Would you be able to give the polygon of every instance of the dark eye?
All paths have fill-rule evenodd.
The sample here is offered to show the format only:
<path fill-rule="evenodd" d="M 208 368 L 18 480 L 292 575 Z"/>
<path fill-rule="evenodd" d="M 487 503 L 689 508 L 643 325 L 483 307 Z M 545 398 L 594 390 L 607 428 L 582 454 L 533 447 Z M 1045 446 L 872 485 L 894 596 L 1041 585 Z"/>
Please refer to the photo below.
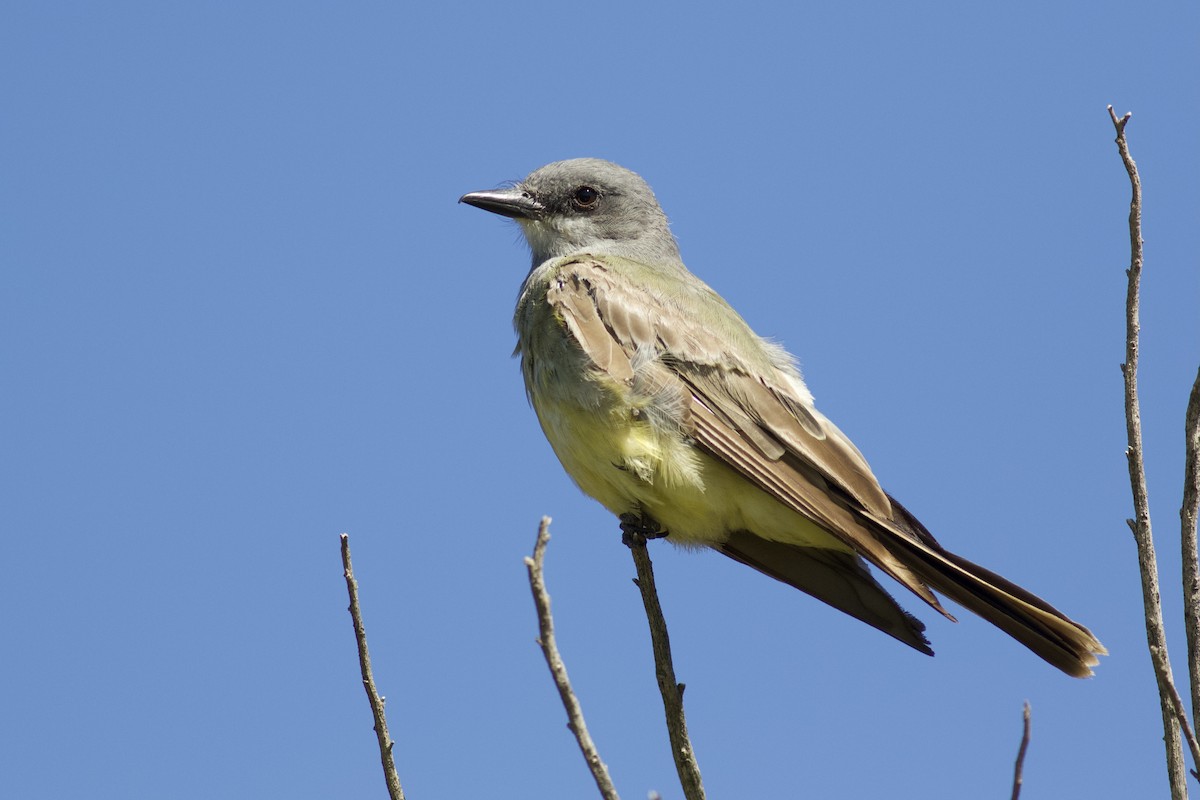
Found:
<path fill-rule="evenodd" d="M 600 193 L 594 188 L 586 185 L 577 188 L 574 193 L 573 198 L 574 205 L 578 208 L 583 209 L 589 209 L 595 206 L 600 197 Z"/>

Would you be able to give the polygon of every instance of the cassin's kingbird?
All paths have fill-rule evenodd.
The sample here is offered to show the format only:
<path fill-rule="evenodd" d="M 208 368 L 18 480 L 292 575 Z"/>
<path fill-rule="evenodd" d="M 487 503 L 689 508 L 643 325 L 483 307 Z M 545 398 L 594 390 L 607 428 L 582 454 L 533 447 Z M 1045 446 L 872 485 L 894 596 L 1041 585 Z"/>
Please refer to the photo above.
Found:
<path fill-rule="evenodd" d="M 944 549 L 918 520 L 881 488 L 857 447 L 818 410 L 791 357 L 783 348 L 758 336 L 721 296 L 685 268 L 666 218 L 648 184 L 636 173 L 600 159 L 577 159 L 544 165 L 514 187 L 466 194 L 460 201 L 517 220 L 532 251 L 532 267 L 521 288 L 514 319 L 526 390 L 547 438 L 573 481 L 622 520 L 622 527 L 665 536 L 679 545 L 705 545 L 831 605 L 930 655 L 923 623 L 902 609 L 868 572 L 864 559 L 952 620 L 932 591 L 936 590 L 995 624 L 1048 662 L 1074 677 L 1088 676 L 1105 648 L 1087 629 L 1013 583 Z"/>

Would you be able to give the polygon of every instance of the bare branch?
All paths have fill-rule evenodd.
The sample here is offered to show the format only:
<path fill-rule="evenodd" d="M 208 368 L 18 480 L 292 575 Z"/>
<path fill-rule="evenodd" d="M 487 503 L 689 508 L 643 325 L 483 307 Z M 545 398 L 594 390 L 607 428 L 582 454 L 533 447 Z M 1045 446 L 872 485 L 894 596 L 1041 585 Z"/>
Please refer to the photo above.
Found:
<path fill-rule="evenodd" d="M 1185 623 L 1187 637 L 1189 670 L 1193 715 L 1193 729 L 1200 728 L 1200 680 L 1200 595 L 1200 561 L 1198 557 L 1197 520 L 1200 513 L 1200 372 L 1199 370 L 1190 395 L 1185 417 L 1185 458 L 1183 498 L 1180 512 Z"/>
<path fill-rule="evenodd" d="M 1128 520 L 1136 542 L 1142 587 L 1147 640 L 1158 684 L 1164 729 L 1167 765 L 1173 800 L 1186 799 L 1186 780 L 1181 741 L 1178 708 L 1173 698 L 1178 696 L 1172 677 L 1166 646 L 1166 636 L 1162 615 L 1157 565 L 1152 535 L 1145 473 L 1137 382 L 1140 325 L 1139 314 L 1140 280 L 1143 263 L 1143 242 L 1141 234 L 1141 182 L 1125 138 L 1125 128 L 1132 114 L 1117 118 L 1112 106 L 1107 107 L 1117 133 L 1116 142 L 1131 183 L 1132 191 L 1129 219 L 1131 262 L 1127 271 L 1128 281 L 1126 309 L 1126 358 L 1123 367 L 1128 447 L 1126 451 L 1136 519 Z"/>
<path fill-rule="evenodd" d="M 656 590 L 652 564 L 646 546 L 646 539 L 643 534 L 626 530 L 623 538 L 631 551 L 638 577 L 635 582 L 640 589 L 649 624 L 656 667 L 656 676 L 663 702 L 671 747 L 682 789 L 687 800 L 703 800 L 705 794 L 699 769 L 688 734 L 683 705 L 684 684 L 677 683 L 673 665 L 667 628 Z"/>
<path fill-rule="evenodd" d="M 394 800 L 404 800 L 404 796 L 395 767 L 392 754 L 394 743 L 389 734 L 384 711 L 385 699 L 379 695 L 374 680 L 368 651 L 367 640 L 358 598 L 358 585 L 353 574 L 348 534 L 344 533 L 340 535 L 341 545 L 341 554 L 350 601 L 349 611 L 352 617 L 357 644 L 362 680 L 374 718 L 374 727 L 377 737 L 382 766 L 390 798 Z"/>
<path fill-rule="evenodd" d="M 1015 763 L 1014 772 L 1013 788 L 1011 798 L 1013 800 L 1018 800 L 1023 784 L 1023 771 L 1024 763 L 1031 736 L 1031 709 L 1027 700 L 1023 705 L 1023 733 Z"/>
<path fill-rule="evenodd" d="M 529 575 L 530 584 L 537 612 L 540 633 L 538 643 L 544 655 L 568 717 L 568 727 L 573 733 L 602 797 L 606 800 L 620 800 L 610 776 L 587 730 L 581 707 L 569 681 L 566 668 L 557 648 L 550 606 L 550 598 L 544 582 L 544 560 L 546 547 L 550 537 L 549 533 L 550 517 L 543 517 L 540 523 L 533 556 L 524 559 Z"/>

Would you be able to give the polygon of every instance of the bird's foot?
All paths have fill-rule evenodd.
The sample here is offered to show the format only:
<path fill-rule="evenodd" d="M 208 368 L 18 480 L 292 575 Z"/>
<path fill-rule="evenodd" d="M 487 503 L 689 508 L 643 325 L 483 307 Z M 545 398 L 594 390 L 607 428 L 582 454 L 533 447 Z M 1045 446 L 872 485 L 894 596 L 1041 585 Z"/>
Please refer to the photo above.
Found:
<path fill-rule="evenodd" d="M 619 516 L 620 526 L 622 533 L 622 542 L 627 546 L 632 547 L 638 539 L 647 540 L 668 537 L 668 532 L 657 522 L 643 513 L 627 513 Z"/>

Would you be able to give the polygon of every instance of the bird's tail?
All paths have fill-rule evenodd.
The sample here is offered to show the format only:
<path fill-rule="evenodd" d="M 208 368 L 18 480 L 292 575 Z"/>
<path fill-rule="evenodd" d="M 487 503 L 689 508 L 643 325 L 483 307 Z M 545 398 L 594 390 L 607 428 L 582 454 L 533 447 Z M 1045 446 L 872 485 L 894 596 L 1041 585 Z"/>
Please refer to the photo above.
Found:
<path fill-rule="evenodd" d="M 905 563 L 929 586 L 997 626 L 1049 663 L 1073 677 L 1090 677 L 1100 655 L 1107 655 L 1107 650 L 1087 628 L 1075 622 L 1043 600 L 999 575 L 966 559 L 945 550 L 904 507 L 894 501 L 895 520 L 913 536 L 893 535 L 888 542 L 892 547 L 903 552 Z"/>

